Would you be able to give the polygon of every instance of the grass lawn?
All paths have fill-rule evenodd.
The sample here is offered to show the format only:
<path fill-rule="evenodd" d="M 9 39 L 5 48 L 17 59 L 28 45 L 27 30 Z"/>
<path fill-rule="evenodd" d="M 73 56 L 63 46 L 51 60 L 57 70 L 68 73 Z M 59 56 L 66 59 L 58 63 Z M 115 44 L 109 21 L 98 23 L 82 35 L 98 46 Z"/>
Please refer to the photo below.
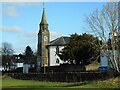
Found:
<path fill-rule="evenodd" d="M 4 77 L 2 80 L 2 85 L 3 89 L 1 90 L 9 90 L 7 89 L 12 90 L 25 90 L 23 89 L 27 90 L 25 89 L 32 90 L 48 90 L 52 89 L 52 90 L 57 88 L 57 90 L 70 90 L 77 89 L 77 90 L 81 88 L 99 88 L 97 89 L 102 88 L 107 88 L 105 89 L 109 88 L 107 89 L 114 88 L 112 89 L 117 88 L 118 88 L 118 78 L 113 78 L 108 80 L 100 81 L 96 81 L 90 82 L 86 84 L 82 84 L 78 82 L 74 83 L 70 83 L 62 82 L 63 83 L 59 82 L 47 82 L 43 81 L 45 82 L 30 80 L 22 80 L 14 79 L 10 77 Z"/>

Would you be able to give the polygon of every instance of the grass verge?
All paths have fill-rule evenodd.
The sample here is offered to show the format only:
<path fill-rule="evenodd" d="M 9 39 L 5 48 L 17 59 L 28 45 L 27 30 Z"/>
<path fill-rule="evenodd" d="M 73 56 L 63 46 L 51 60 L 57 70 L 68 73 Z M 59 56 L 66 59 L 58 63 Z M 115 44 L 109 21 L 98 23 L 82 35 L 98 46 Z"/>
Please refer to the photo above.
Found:
<path fill-rule="evenodd" d="M 3 76 L 2 83 L 2 87 L 3 89 L 1 90 L 28 90 L 26 89 L 31 90 L 51 90 L 49 89 L 55 90 L 53 89 L 57 90 L 55 89 L 60 90 L 74 90 L 72 89 L 79 90 L 80 88 L 84 89 L 82 88 L 86 89 L 90 88 L 93 89 L 91 88 L 98 89 L 106 89 L 104 90 L 109 89 L 107 90 L 112 89 L 118 89 L 118 77 L 116 78 L 112 78 L 107 80 L 101 81 L 94 81 L 87 83 L 82 83 L 78 82 L 74 83 L 60 82 L 45 82 L 44 80 L 44 82 L 32 80 L 21 80 L 10 78 L 12 77 Z"/>

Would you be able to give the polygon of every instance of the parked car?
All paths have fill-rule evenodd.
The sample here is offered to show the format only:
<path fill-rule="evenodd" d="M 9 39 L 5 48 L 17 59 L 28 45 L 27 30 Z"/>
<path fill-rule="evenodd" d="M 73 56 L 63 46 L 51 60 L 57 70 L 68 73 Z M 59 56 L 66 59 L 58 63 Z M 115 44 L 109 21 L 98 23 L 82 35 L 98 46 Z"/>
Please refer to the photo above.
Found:
<path fill-rule="evenodd" d="M 101 72 L 108 71 L 113 71 L 113 69 L 106 67 L 100 67 L 96 70 Z"/>

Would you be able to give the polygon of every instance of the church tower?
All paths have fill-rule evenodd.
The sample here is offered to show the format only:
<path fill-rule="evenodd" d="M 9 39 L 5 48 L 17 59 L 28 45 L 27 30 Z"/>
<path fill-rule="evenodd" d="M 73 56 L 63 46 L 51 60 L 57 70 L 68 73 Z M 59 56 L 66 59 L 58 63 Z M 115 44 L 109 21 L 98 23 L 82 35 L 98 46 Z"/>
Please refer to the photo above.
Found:
<path fill-rule="evenodd" d="M 46 18 L 45 12 L 45 8 L 43 8 L 42 18 L 40 24 L 39 25 L 38 40 L 38 45 L 37 50 L 38 48 L 37 52 L 38 56 L 37 54 L 37 71 L 40 71 L 40 67 L 47 67 L 48 65 L 48 50 L 47 45 L 48 45 L 50 40 L 49 37 L 50 33 L 49 35 L 48 24 Z"/>

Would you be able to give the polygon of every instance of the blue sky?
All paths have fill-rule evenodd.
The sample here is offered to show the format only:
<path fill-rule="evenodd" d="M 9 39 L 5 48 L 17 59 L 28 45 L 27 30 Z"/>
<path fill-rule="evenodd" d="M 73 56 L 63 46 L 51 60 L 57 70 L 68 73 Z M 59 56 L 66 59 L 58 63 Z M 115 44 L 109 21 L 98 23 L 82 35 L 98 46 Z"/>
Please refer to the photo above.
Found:
<path fill-rule="evenodd" d="M 31 46 L 33 50 L 37 50 L 37 33 L 39 30 L 39 24 L 41 20 L 43 5 L 43 3 L 29 3 L 31 2 L 24 3 L 26 2 L 20 3 L 14 3 L 10 2 L 12 3 L 4 3 L 0 4 L 1 6 L 2 4 L 2 10 L 0 10 L 2 13 L 2 23 L 0 23 L 0 33 L 2 30 L 2 42 L 6 42 L 11 43 L 15 52 L 16 53 L 18 54 L 24 52 L 26 46 Z M 85 25 L 84 20 L 85 20 L 85 16 L 89 16 L 88 15 L 96 10 L 96 8 L 100 10 L 103 6 L 103 5 L 107 3 L 103 2 L 105 3 L 99 2 L 73 2 L 46 2 L 45 5 L 46 15 L 47 21 L 49 25 L 50 36 L 51 40 L 61 36 L 68 36 L 71 34 L 76 33 L 81 34 L 86 32 L 90 30 L 89 29 L 87 30 L 84 29 Z"/>

